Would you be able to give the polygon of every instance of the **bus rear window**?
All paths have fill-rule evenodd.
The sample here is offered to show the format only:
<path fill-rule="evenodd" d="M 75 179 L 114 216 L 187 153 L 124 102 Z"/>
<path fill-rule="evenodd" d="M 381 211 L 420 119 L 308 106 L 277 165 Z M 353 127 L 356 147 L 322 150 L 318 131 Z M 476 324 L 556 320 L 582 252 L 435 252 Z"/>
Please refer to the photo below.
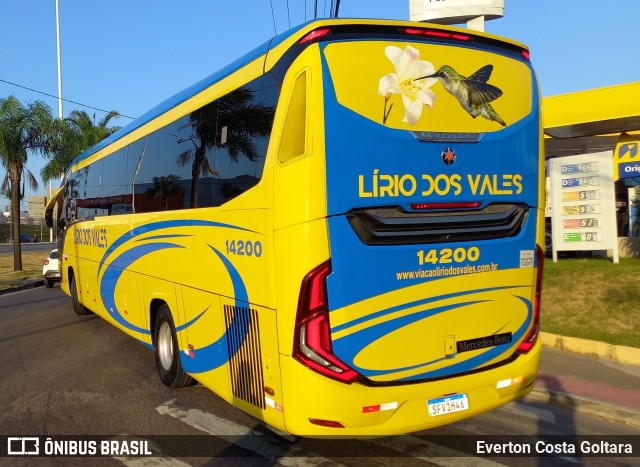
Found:
<path fill-rule="evenodd" d="M 532 71 L 525 62 L 498 53 L 462 46 L 418 42 L 384 41 L 353 41 L 328 43 L 324 51 L 338 102 L 342 105 L 367 118 L 387 127 L 417 131 L 444 132 L 488 132 L 497 131 L 518 121 L 531 112 Z"/>

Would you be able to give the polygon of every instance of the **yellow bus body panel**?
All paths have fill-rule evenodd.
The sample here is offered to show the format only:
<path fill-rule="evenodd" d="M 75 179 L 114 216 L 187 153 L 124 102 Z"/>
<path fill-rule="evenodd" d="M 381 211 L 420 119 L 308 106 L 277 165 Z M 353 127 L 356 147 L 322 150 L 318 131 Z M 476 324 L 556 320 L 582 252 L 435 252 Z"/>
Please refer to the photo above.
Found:
<path fill-rule="evenodd" d="M 509 365 L 495 368 L 467 376 L 403 385 L 368 387 L 357 384 L 347 385 L 333 381 L 307 370 L 292 358 L 284 358 L 282 364 L 284 381 L 296 381 L 295 385 L 285 387 L 286 430 L 295 434 L 312 437 L 359 437 L 404 434 L 423 430 L 455 422 L 492 410 L 524 396 L 530 392 L 534 384 L 540 357 L 541 345 L 539 341 L 528 354 L 521 356 Z M 468 395 L 469 410 L 430 417 L 427 404 L 429 400 L 436 399 L 454 393 Z M 345 428 L 329 428 L 312 424 L 309 419 L 340 422 Z M 368 411 L 368 408 L 382 406 L 379 411 Z M 500 386 L 506 385 L 509 380 L 509 385 L 498 389 L 498 383 L 503 382 Z"/>

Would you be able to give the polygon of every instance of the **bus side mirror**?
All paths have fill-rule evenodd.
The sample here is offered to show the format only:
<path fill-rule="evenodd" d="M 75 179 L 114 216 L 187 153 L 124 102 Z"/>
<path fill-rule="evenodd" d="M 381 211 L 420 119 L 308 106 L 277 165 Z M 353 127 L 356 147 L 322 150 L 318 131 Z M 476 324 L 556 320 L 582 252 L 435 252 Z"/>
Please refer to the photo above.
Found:
<path fill-rule="evenodd" d="M 45 221 L 46 225 L 48 228 L 52 228 L 53 226 L 53 214 L 52 212 L 48 212 L 46 213 L 45 214 Z"/>

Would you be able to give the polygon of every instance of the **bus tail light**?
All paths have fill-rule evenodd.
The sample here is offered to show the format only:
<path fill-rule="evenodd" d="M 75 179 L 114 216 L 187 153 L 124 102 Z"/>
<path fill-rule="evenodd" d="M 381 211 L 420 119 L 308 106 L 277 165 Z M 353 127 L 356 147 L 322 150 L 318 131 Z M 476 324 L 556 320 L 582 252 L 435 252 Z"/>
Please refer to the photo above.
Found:
<path fill-rule="evenodd" d="M 528 334 L 519 346 L 517 351 L 520 353 L 528 353 L 535 344 L 539 335 L 540 329 L 540 305 L 542 282 L 544 258 L 544 253 L 540 246 L 536 246 L 536 257 L 538 266 L 537 270 L 535 296 L 533 306 L 533 325 Z"/>
<path fill-rule="evenodd" d="M 329 321 L 328 301 L 326 286 L 326 278 L 331 272 L 331 261 L 326 261 L 308 273 L 302 282 L 298 306 L 294 339 L 293 357 L 309 368 L 323 375 L 338 381 L 350 384 L 360 379 L 360 375 L 339 359 L 333 354 Z"/>
<path fill-rule="evenodd" d="M 483 204 L 480 202 L 432 202 L 428 203 L 410 203 L 410 208 L 414 210 L 427 210 L 450 209 L 469 209 L 478 208 Z"/>
<path fill-rule="evenodd" d="M 299 44 L 303 44 L 326 36 L 331 32 L 331 28 L 327 27 L 322 27 L 314 30 L 309 33 L 302 38 L 299 42 Z"/>
<path fill-rule="evenodd" d="M 413 36 L 419 36 L 432 38 L 453 40 L 465 42 L 478 41 L 486 43 L 488 41 L 481 38 L 475 38 L 471 35 L 460 32 L 414 27 L 408 27 L 404 28 L 400 28 L 401 33 Z M 530 60 L 530 53 L 529 49 L 517 47 L 516 49 L 528 63 Z M 494 43 L 496 41 L 489 41 Z"/>
<path fill-rule="evenodd" d="M 315 425 L 331 428 L 345 428 L 343 424 L 337 421 L 309 418 L 309 422 Z"/>
<path fill-rule="evenodd" d="M 401 30 L 404 34 L 430 37 L 446 39 L 453 39 L 461 41 L 468 41 L 473 40 L 471 36 L 467 34 L 434 29 L 420 28 L 415 28 L 411 27 L 409 28 L 401 28 Z"/>

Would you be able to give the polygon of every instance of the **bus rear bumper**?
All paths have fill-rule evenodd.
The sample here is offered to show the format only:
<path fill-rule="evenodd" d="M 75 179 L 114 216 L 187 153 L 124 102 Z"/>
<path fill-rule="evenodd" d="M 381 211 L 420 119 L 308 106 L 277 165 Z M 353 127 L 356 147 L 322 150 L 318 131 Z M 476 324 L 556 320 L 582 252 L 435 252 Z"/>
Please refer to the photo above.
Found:
<path fill-rule="evenodd" d="M 292 358 L 283 356 L 281 361 L 283 381 L 287 382 L 283 396 L 285 430 L 295 435 L 311 437 L 356 437 L 383 436 L 416 432 L 469 418 L 497 408 L 522 397 L 533 389 L 540 358 L 541 346 L 539 340 L 529 353 L 520 356 L 511 363 L 479 373 L 425 383 L 372 387 L 359 384 L 343 384 L 322 376 L 308 369 Z M 468 402 L 468 409 L 434 416 L 430 414 L 428 403 L 455 394 L 465 394 Z M 338 427 L 323 426 L 318 424 L 330 424 Z"/>

